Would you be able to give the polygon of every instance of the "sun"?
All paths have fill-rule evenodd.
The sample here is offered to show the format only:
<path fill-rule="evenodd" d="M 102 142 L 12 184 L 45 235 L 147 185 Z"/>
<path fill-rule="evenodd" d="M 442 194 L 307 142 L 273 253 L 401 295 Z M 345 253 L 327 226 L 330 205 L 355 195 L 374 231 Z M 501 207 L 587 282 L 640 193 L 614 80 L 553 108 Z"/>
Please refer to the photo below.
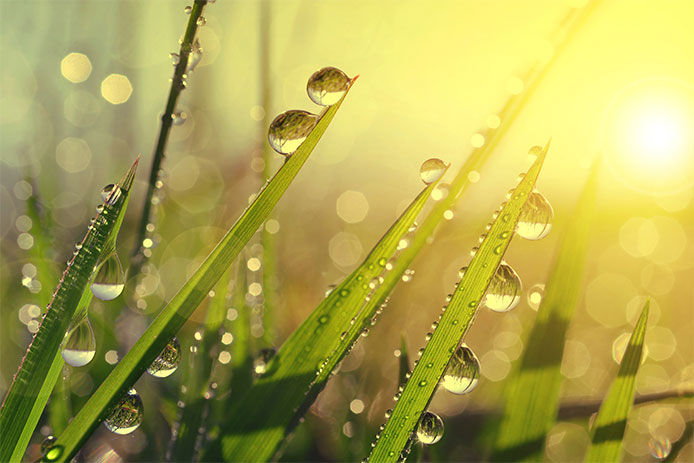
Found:
<path fill-rule="evenodd" d="M 682 82 L 674 79 L 655 78 L 641 80 L 626 87 L 616 95 L 605 112 L 602 127 L 602 148 L 606 161 L 617 177 L 631 187 L 652 194 L 666 194 L 675 192 L 694 184 L 694 89 Z"/>

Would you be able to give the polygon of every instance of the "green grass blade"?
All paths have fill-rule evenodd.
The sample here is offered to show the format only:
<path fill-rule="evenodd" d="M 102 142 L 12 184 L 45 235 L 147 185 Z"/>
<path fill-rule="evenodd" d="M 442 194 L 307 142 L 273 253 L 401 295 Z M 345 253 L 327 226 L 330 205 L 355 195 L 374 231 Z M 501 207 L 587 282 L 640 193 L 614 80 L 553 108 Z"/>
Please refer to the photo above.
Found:
<path fill-rule="evenodd" d="M 192 276 L 164 308 L 131 349 L 116 366 L 61 435 L 55 445 L 55 459 L 68 460 L 75 454 L 81 445 L 103 420 L 107 414 L 110 406 L 124 394 L 149 366 L 206 296 L 270 213 L 306 161 L 325 131 L 347 95 L 342 100 L 329 108 L 303 143 L 269 182 L 261 189 L 256 198 L 212 251 Z"/>
<path fill-rule="evenodd" d="M 62 360 L 59 349 L 72 318 L 85 294 L 92 295 L 88 285 L 92 272 L 100 257 L 113 249 L 117 235 L 125 213 L 137 164 L 137 160 L 120 182 L 121 194 L 117 199 L 112 197 L 112 204 L 106 203 L 103 211 L 97 215 L 94 223 L 90 225 L 82 242 L 82 246 L 69 262 L 55 291 L 42 322 L 27 351 L 0 410 L 0 461 L 19 461 L 24 453 L 32 433 L 44 408 L 62 368 Z"/>
<path fill-rule="evenodd" d="M 385 424 L 385 428 L 369 457 L 369 461 L 378 462 L 398 461 L 407 445 L 422 413 L 426 410 L 450 359 L 465 333 L 472 323 L 479 304 L 487 287 L 494 275 L 513 236 L 520 212 L 528 196 L 532 191 L 544 161 L 549 145 L 547 145 L 518 185 L 490 228 L 453 295 L 434 332 L 394 408 L 392 415 Z"/>
<path fill-rule="evenodd" d="M 259 379 L 244 397 L 237 399 L 236 405 L 230 413 L 231 421 L 222 430 L 221 438 L 210 451 L 222 454 L 226 460 L 253 461 L 264 461 L 270 459 L 324 386 L 335 367 L 370 323 L 364 319 L 363 305 L 371 289 L 369 285 L 383 273 L 387 260 L 395 253 L 399 240 L 410 228 L 421 211 L 437 182 L 426 186 L 374 247 L 359 267 L 355 270 L 324 299 L 304 322 L 284 343 L 277 354 L 268 365 L 266 374 Z"/>
<path fill-rule="evenodd" d="M 632 334 L 618 372 L 601 406 L 593 426 L 591 446 L 588 450 L 585 461 L 590 462 L 616 462 L 621 460 L 621 443 L 626 426 L 628 414 L 633 404 L 635 390 L 635 380 L 641 361 L 650 303 L 650 298 L 646 303 Z"/>
<path fill-rule="evenodd" d="M 559 395 L 562 378 L 560 369 L 567 328 L 573 316 L 580 294 L 590 232 L 594 216 L 599 167 L 596 163 L 566 227 L 566 232 L 562 238 L 546 287 L 546 294 L 543 300 L 536 320 L 528 338 L 519 368 L 510 379 L 504 414 L 497 437 L 492 459 L 497 461 L 522 460 L 539 461 L 542 457 L 546 435 L 556 419 L 559 405 Z"/>

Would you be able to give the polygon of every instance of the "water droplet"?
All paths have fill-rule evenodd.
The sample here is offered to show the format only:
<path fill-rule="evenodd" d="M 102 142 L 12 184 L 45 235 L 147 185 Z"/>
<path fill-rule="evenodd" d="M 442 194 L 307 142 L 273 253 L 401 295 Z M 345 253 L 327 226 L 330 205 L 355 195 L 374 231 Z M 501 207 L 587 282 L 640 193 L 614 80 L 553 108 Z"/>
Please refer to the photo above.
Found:
<path fill-rule="evenodd" d="M 318 120 L 317 116 L 306 111 L 300 110 L 291 110 L 277 116 L 272 122 L 269 128 L 268 139 L 270 144 L 274 150 L 283 155 L 289 155 L 296 151 L 313 129 Z"/>
<path fill-rule="evenodd" d="M 329 316 L 327 315 L 323 315 L 318 319 L 319 323 L 324 324 L 329 320 Z"/>
<path fill-rule="evenodd" d="M 206 23 L 206 19 L 204 16 L 200 16 L 196 21 L 197 26 L 203 27 Z"/>
<path fill-rule="evenodd" d="M 532 309 L 536 311 L 538 310 L 543 299 L 545 294 L 545 284 L 535 284 L 528 290 L 527 299 L 529 305 Z"/>
<path fill-rule="evenodd" d="M 88 364 L 94 358 L 96 351 L 96 342 L 93 330 L 88 318 L 85 316 L 78 324 L 68 330 L 61 346 L 61 353 L 66 363 L 74 367 L 80 367 Z"/>
<path fill-rule="evenodd" d="M 187 14 L 187 15 L 191 13 L 192 9 L 192 7 L 190 6 L 186 6 L 184 9 L 184 13 Z"/>
<path fill-rule="evenodd" d="M 335 284 L 332 284 L 328 286 L 325 292 L 325 297 L 326 297 L 334 290 L 336 286 Z"/>
<path fill-rule="evenodd" d="M 167 377 L 176 371 L 180 362 L 181 352 L 181 348 L 179 340 L 174 336 L 159 355 L 153 362 L 147 370 L 148 373 L 156 377 Z"/>
<path fill-rule="evenodd" d="M 58 439 L 54 436 L 52 435 L 48 435 L 41 443 L 40 448 L 41 455 L 46 456 L 48 452 Z"/>
<path fill-rule="evenodd" d="M 538 157 L 542 152 L 543 151 L 543 147 L 538 145 L 535 145 L 530 148 L 528 152 L 529 155 L 534 158 Z"/>
<path fill-rule="evenodd" d="M 523 238 L 531 240 L 538 240 L 546 236 L 550 231 L 552 226 L 553 212 L 552 207 L 544 196 L 538 192 L 534 191 L 529 196 L 520 212 L 519 219 L 516 229 L 516 233 Z"/>
<path fill-rule="evenodd" d="M 326 67 L 312 74 L 307 83 L 307 92 L 309 97 L 314 103 L 324 106 L 329 106 L 338 102 L 343 96 L 349 87 L 351 81 L 345 73 L 334 67 Z"/>
<path fill-rule="evenodd" d="M 171 62 L 174 66 L 178 65 L 180 62 L 180 55 L 177 53 L 170 53 L 169 55 Z"/>
<path fill-rule="evenodd" d="M 497 270 L 488 288 L 484 301 L 485 305 L 490 309 L 497 312 L 505 312 L 514 308 L 519 303 L 522 286 L 520 278 L 517 274 L 508 264 L 502 263 Z"/>
<path fill-rule="evenodd" d="M 427 381 L 425 380 L 421 380 L 418 384 L 419 387 L 423 387 L 427 385 Z"/>
<path fill-rule="evenodd" d="M 440 179 L 444 173 L 446 169 L 446 164 L 440 159 L 436 158 L 432 158 L 423 162 L 420 167 L 420 176 L 423 182 L 428 185 L 433 183 Z"/>
<path fill-rule="evenodd" d="M 201 60 L 203 55 L 203 51 L 200 45 L 199 39 L 197 37 L 192 44 L 191 52 L 188 57 L 188 61 L 186 65 L 186 73 L 190 73 L 194 70 Z"/>
<path fill-rule="evenodd" d="M 342 297 L 347 297 L 349 295 L 350 291 L 349 289 L 344 288 L 339 291 L 339 295 Z"/>
<path fill-rule="evenodd" d="M 266 348 L 259 351 L 258 355 L 255 359 L 253 363 L 253 368 L 256 375 L 261 375 L 267 372 L 267 366 L 270 361 L 276 354 L 276 350 L 273 348 Z"/>
<path fill-rule="evenodd" d="M 443 437 L 444 429 L 444 424 L 440 417 L 434 413 L 427 411 L 425 411 L 421 418 L 416 431 L 417 439 L 422 443 L 427 445 L 437 443 Z"/>
<path fill-rule="evenodd" d="M 120 260 L 114 251 L 100 264 L 95 267 L 95 275 L 91 284 L 91 289 L 94 296 L 105 301 L 114 299 L 122 293 L 125 282 L 125 277 Z"/>
<path fill-rule="evenodd" d="M 187 119 L 187 115 L 185 112 L 181 111 L 181 112 L 172 113 L 171 116 L 172 121 L 172 125 L 177 126 L 179 126 L 183 124 Z"/>
<path fill-rule="evenodd" d="M 476 386 L 479 380 L 480 371 L 479 362 L 473 351 L 467 345 L 463 344 L 456 349 L 448 365 L 443 377 L 441 384 L 447 390 L 455 394 L 463 394 L 471 392 Z"/>
<path fill-rule="evenodd" d="M 672 445 L 670 441 L 667 437 L 662 437 L 658 438 L 651 438 L 649 441 L 649 447 L 651 455 L 658 460 L 663 460 L 668 457 L 672 449 Z"/>
<path fill-rule="evenodd" d="M 394 409 L 387 409 L 385 413 L 385 418 L 388 419 L 392 416 L 393 410 Z"/>
<path fill-rule="evenodd" d="M 114 184 L 108 184 L 103 188 L 101 193 L 101 197 L 103 201 L 110 205 L 115 205 L 122 193 L 120 187 Z"/>
<path fill-rule="evenodd" d="M 121 399 L 117 405 L 112 409 L 109 415 L 104 422 L 105 427 L 113 433 L 123 435 L 128 434 L 136 430 L 142 422 L 144 410 L 142 401 L 140 397 L 134 389 L 130 389 Z"/>

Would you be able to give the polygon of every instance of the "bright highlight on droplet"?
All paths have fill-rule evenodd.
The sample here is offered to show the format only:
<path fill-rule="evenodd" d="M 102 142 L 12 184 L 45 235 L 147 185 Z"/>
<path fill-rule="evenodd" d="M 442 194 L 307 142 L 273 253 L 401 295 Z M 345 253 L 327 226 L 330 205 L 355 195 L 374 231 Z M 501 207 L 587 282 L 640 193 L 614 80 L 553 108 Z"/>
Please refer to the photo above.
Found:
<path fill-rule="evenodd" d="M 104 99 L 113 105 L 125 103 L 131 96 L 133 89 L 129 80 L 126 76 L 119 74 L 111 74 L 104 79 L 101 84 L 101 94 Z"/>
<path fill-rule="evenodd" d="M 632 188 L 654 194 L 673 193 L 694 183 L 694 110 L 694 88 L 676 79 L 655 78 L 641 80 L 626 87 L 612 100 L 605 113 L 602 126 L 602 148 L 608 164 L 616 176 Z"/>
<path fill-rule="evenodd" d="M 92 68 L 91 62 L 87 56 L 81 53 L 77 53 L 73 52 L 64 57 L 61 63 L 61 74 L 69 81 L 73 83 L 79 83 L 85 81 L 89 76 L 91 74 Z"/>

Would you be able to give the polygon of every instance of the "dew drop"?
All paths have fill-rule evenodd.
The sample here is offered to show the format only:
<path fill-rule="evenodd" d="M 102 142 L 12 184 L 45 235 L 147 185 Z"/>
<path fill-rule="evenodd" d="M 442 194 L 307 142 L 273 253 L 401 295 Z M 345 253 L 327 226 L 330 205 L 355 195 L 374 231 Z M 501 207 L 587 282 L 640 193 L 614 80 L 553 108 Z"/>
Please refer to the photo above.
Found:
<path fill-rule="evenodd" d="M 193 42 L 190 54 L 189 54 L 185 72 L 188 73 L 192 72 L 194 70 L 201 60 L 203 55 L 203 51 L 200 45 L 199 39 L 197 37 Z"/>
<path fill-rule="evenodd" d="M 172 64 L 175 66 L 179 64 L 180 62 L 180 55 L 177 53 L 170 53 L 169 56 L 170 59 Z"/>
<path fill-rule="evenodd" d="M 94 296 L 105 301 L 114 299 L 122 293 L 125 282 L 125 277 L 120 260 L 114 251 L 101 263 L 95 267 L 95 274 L 90 287 Z"/>
<path fill-rule="evenodd" d="M 521 280 L 515 271 L 507 263 L 502 263 L 497 270 L 487 290 L 484 302 L 487 307 L 492 310 L 498 312 L 505 312 L 514 308 L 520 300 L 520 296 L 522 288 Z"/>
<path fill-rule="evenodd" d="M 114 184 L 108 184 L 103 188 L 101 193 L 101 197 L 103 201 L 110 205 L 115 205 L 122 193 L 120 187 Z"/>
<path fill-rule="evenodd" d="M 338 102 L 344 95 L 349 87 L 351 80 L 344 72 L 334 67 L 326 67 L 312 74 L 307 83 L 307 92 L 309 97 L 314 103 L 324 106 L 329 106 Z"/>
<path fill-rule="evenodd" d="M 538 240 L 546 236 L 550 231 L 552 226 L 553 212 L 551 205 L 543 195 L 535 191 L 530 194 L 521 211 L 516 229 L 516 233 L 523 238 L 531 240 Z"/>
<path fill-rule="evenodd" d="M 326 289 L 325 293 L 325 297 L 329 296 L 335 288 L 337 286 L 334 284 L 330 284 Z"/>
<path fill-rule="evenodd" d="M 80 367 L 88 364 L 94 358 L 96 351 L 96 342 L 93 329 L 86 315 L 78 324 L 68 330 L 61 346 L 61 353 L 66 363 L 74 367 Z"/>
<path fill-rule="evenodd" d="M 200 16 L 196 21 L 197 26 L 203 27 L 206 23 L 206 19 L 204 16 Z"/>
<path fill-rule="evenodd" d="M 649 447 L 650 453 L 654 458 L 658 460 L 662 460 L 666 459 L 669 455 L 672 449 L 672 445 L 670 441 L 667 437 L 663 437 L 659 438 L 651 438 L 649 441 Z"/>
<path fill-rule="evenodd" d="M 191 13 L 192 9 L 192 7 L 190 6 L 186 6 L 184 9 L 184 13 L 187 14 L 187 15 Z"/>
<path fill-rule="evenodd" d="M 444 424 L 440 417 L 434 413 L 427 411 L 425 411 L 421 418 L 416 431 L 417 439 L 422 443 L 427 445 L 437 443 L 443 437 L 444 429 Z"/>
<path fill-rule="evenodd" d="M 536 311 L 538 310 L 543 299 L 545 294 L 545 284 L 535 284 L 528 290 L 527 299 L 529 305 L 532 309 Z"/>
<path fill-rule="evenodd" d="M 112 409 L 109 415 L 104 422 L 105 427 L 110 431 L 116 434 L 123 435 L 128 434 L 136 430 L 142 422 L 144 410 L 142 401 L 140 397 L 134 389 L 130 389 L 121 399 L 117 405 Z"/>
<path fill-rule="evenodd" d="M 475 389 L 479 380 L 480 371 L 479 362 L 473 351 L 467 345 L 463 344 L 456 349 L 449 363 L 445 372 L 441 383 L 444 388 L 450 392 L 456 394 L 465 394 L 470 392 Z"/>
<path fill-rule="evenodd" d="M 172 125 L 177 126 L 179 126 L 183 124 L 187 119 L 187 115 L 185 112 L 181 111 L 181 112 L 172 113 L 171 116 L 172 121 Z"/>
<path fill-rule="evenodd" d="M 167 377 L 176 371 L 180 363 L 181 351 L 180 341 L 174 336 L 168 343 L 163 350 L 146 371 L 153 376 L 162 378 Z"/>
<path fill-rule="evenodd" d="M 306 139 L 316 124 L 318 120 L 317 116 L 306 111 L 300 110 L 291 110 L 277 116 L 272 122 L 269 128 L 268 139 L 270 144 L 274 150 L 283 155 L 289 155 L 295 152 L 298 148 Z"/>
<path fill-rule="evenodd" d="M 420 167 L 420 176 L 423 182 L 428 185 L 433 183 L 440 179 L 445 172 L 447 165 L 440 159 L 436 158 L 432 158 L 423 162 Z"/>
<path fill-rule="evenodd" d="M 528 152 L 529 155 L 534 158 L 538 157 L 542 152 L 543 151 L 543 147 L 538 145 L 535 145 L 530 148 Z"/>
<path fill-rule="evenodd" d="M 42 441 L 40 447 L 40 451 L 41 455 L 46 456 L 49 451 L 53 445 L 57 442 L 57 438 L 53 435 L 49 435 Z"/>
<path fill-rule="evenodd" d="M 254 371 L 256 375 L 261 375 L 266 373 L 268 364 L 271 360 L 276 354 L 276 350 L 273 348 L 266 348 L 259 351 L 258 356 L 254 359 L 253 366 Z"/>

